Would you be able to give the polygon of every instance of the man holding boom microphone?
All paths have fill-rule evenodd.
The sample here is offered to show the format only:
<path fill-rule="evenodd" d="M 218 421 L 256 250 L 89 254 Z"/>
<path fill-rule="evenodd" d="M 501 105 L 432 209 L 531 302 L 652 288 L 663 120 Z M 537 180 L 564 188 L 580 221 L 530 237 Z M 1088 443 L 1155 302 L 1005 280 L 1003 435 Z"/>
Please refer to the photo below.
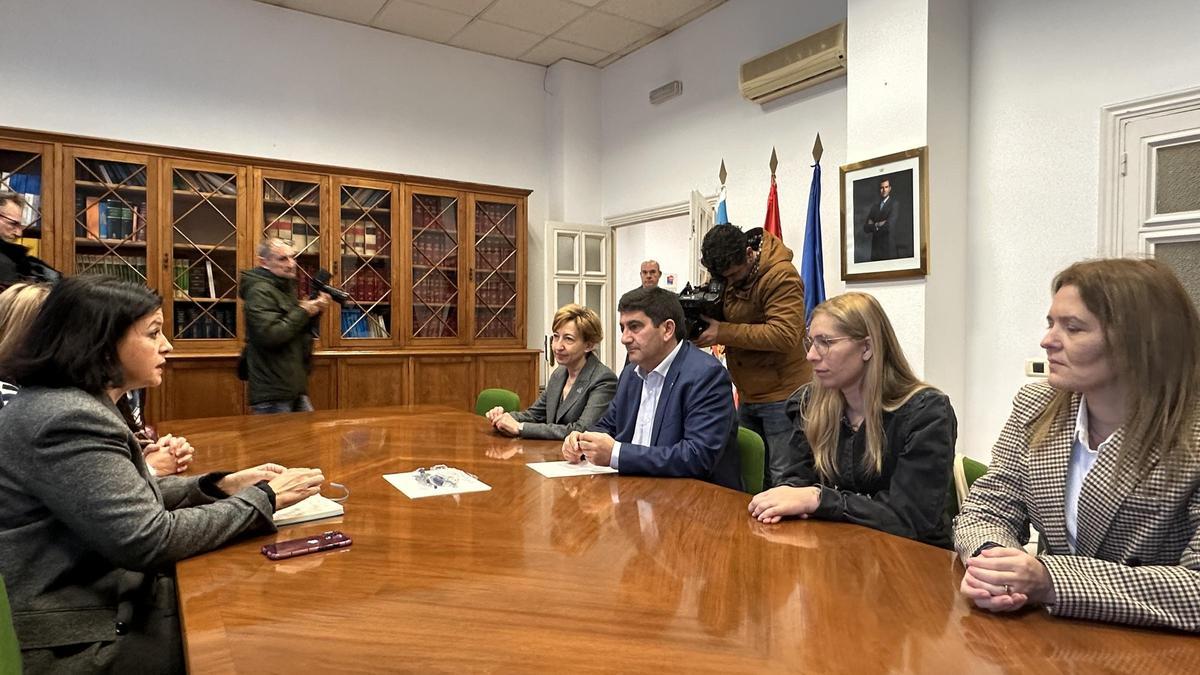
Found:
<path fill-rule="evenodd" d="M 239 293 L 244 302 L 247 331 L 247 341 L 244 354 L 248 373 L 250 407 L 253 414 L 265 414 L 312 411 L 313 407 L 307 395 L 307 379 L 310 368 L 313 343 L 312 320 L 329 305 L 330 295 L 322 291 L 313 299 L 299 300 L 297 296 L 297 264 L 292 246 L 282 239 L 266 239 L 259 246 L 257 252 L 258 267 L 242 272 Z"/>

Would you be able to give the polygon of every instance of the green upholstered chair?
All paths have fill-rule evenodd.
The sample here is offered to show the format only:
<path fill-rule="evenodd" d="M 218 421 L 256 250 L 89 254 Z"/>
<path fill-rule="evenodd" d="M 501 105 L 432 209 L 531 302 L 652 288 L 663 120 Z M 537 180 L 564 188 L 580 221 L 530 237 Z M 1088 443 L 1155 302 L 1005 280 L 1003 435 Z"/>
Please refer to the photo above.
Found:
<path fill-rule="evenodd" d="M 750 494 L 757 494 L 763 490 L 765 467 L 765 445 L 763 439 L 755 432 L 739 425 L 738 432 L 738 446 L 740 455 L 741 469 L 744 490 Z"/>
<path fill-rule="evenodd" d="M 960 454 L 956 454 L 949 489 L 949 498 L 947 504 L 947 512 L 951 519 L 957 515 L 973 483 L 987 471 L 987 465 Z"/>
<path fill-rule="evenodd" d="M 12 621 L 12 617 L 6 589 L 2 577 L 0 577 L 0 675 L 19 675 L 22 670 L 22 661 L 19 647 Z"/>
<path fill-rule="evenodd" d="M 490 388 L 479 392 L 475 406 L 475 414 L 482 416 L 493 407 L 500 406 L 507 412 L 512 412 L 520 409 L 520 402 L 519 397 L 515 392 L 501 388 Z"/>

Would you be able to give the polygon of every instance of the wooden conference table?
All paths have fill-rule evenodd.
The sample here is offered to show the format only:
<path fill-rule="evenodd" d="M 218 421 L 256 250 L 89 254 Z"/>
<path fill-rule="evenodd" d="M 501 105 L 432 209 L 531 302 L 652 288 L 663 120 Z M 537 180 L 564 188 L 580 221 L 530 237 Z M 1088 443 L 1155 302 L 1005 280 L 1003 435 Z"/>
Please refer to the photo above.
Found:
<path fill-rule="evenodd" d="M 559 443 L 502 438 L 491 433 L 484 419 L 463 412 L 420 406 L 167 422 L 159 431 L 186 435 L 197 449 L 195 469 L 241 468 L 265 461 L 322 468 L 327 478 L 350 487 L 345 517 L 282 528 L 276 535 L 255 537 L 178 564 L 178 589 L 190 673 L 644 671 L 915 673 L 971 672 L 1200 672 L 1200 639 L 1186 635 L 1051 618 L 1039 610 L 1003 617 L 976 611 L 956 593 L 962 570 L 953 553 L 861 527 L 809 520 L 764 526 L 746 516 L 747 495 L 698 481 L 614 476 L 545 479 L 524 464 L 559 458 Z M 439 463 L 463 468 L 493 487 L 490 492 L 410 500 L 380 476 Z M 355 540 L 351 548 L 271 563 L 258 552 L 263 544 L 331 530 L 342 529 Z"/>

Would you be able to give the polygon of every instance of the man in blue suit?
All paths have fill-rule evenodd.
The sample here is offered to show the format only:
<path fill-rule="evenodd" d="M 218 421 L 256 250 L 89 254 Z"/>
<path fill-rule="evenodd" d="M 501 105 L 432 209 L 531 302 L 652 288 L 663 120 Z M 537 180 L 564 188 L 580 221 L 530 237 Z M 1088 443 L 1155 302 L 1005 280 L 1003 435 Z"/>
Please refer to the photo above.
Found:
<path fill-rule="evenodd" d="M 610 466 L 625 474 L 696 478 L 741 490 L 740 465 L 731 381 L 726 369 L 713 357 L 680 337 L 684 326 L 684 312 L 676 295 L 661 288 L 638 288 L 622 296 L 618 304 L 623 342 L 630 358 L 620 377 L 616 394 L 605 416 L 587 432 L 573 432 L 564 439 L 563 456 L 572 463 L 587 460 L 594 464 Z"/>

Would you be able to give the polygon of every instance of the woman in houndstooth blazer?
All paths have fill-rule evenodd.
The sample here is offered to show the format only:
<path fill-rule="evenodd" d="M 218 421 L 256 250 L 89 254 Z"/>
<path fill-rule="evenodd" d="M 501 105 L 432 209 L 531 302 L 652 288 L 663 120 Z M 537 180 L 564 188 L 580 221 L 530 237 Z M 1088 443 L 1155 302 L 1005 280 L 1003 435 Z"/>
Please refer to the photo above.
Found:
<path fill-rule="evenodd" d="M 967 568 L 960 590 L 983 610 L 1012 611 L 1027 605 L 1042 605 L 1053 615 L 1200 632 L 1200 319 L 1187 293 L 1168 267 L 1158 261 L 1121 259 L 1076 263 L 1055 277 L 1047 332 L 1042 341 L 1050 364 L 1048 384 L 1029 384 L 1017 395 L 1013 411 L 995 446 L 988 473 L 975 483 L 955 523 L 955 545 Z M 1047 550 L 1036 558 L 1023 551 L 1030 524 L 1039 531 Z"/>

